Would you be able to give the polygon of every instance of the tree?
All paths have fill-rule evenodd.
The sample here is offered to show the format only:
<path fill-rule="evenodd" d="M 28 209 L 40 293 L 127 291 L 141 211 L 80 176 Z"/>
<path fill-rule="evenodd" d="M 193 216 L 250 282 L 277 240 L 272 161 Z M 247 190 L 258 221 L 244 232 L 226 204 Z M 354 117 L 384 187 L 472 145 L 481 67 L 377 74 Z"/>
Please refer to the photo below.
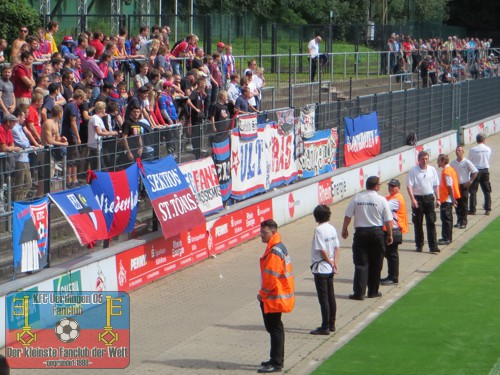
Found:
<path fill-rule="evenodd" d="M 26 0 L 0 0 L 0 37 L 9 41 L 9 45 L 18 35 L 18 29 L 20 25 L 27 26 L 32 33 L 36 28 L 40 26 L 40 19 L 37 10 L 30 6 Z"/>

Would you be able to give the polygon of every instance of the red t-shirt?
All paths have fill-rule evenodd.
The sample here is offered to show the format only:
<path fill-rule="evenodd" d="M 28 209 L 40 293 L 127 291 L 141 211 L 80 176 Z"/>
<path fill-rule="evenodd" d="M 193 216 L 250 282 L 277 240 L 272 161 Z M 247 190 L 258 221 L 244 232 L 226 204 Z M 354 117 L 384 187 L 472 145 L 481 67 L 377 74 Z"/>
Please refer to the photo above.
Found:
<path fill-rule="evenodd" d="M 14 94 L 16 98 L 32 98 L 32 92 L 30 88 L 26 86 L 22 79 L 23 77 L 27 77 L 31 79 L 33 78 L 32 71 L 23 64 L 19 64 L 14 67 L 12 76 L 11 80 L 14 86 Z"/>
<path fill-rule="evenodd" d="M 14 145 L 14 141 L 12 133 L 10 129 L 7 124 L 2 124 L 0 127 L 0 144 L 5 144 L 6 146 L 10 146 Z"/>
<path fill-rule="evenodd" d="M 100 40 L 96 39 L 92 39 L 89 43 L 89 45 L 94 47 L 96 50 L 96 52 L 94 58 L 97 59 L 101 56 L 104 50 L 104 46 L 102 42 Z"/>
<path fill-rule="evenodd" d="M 186 53 L 188 50 L 189 46 L 187 41 L 183 41 L 177 45 L 171 53 L 173 56 L 178 57 L 179 57 L 180 52 Z"/>
<path fill-rule="evenodd" d="M 39 136 L 41 136 L 42 128 L 40 122 L 40 117 L 37 109 L 30 105 L 28 109 L 28 113 L 26 118 L 25 121 L 28 122 L 33 123 L 36 130 Z"/>

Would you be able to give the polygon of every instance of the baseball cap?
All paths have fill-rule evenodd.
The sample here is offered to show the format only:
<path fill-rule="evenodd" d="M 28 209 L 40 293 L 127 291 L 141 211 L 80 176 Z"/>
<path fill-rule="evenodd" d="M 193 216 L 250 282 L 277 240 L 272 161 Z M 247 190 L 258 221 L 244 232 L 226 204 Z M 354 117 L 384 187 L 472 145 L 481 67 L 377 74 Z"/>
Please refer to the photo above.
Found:
<path fill-rule="evenodd" d="M 163 84 L 163 88 L 172 87 L 173 85 L 174 84 L 170 81 L 165 81 Z"/>
<path fill-rule="evenodd" d="M 69 53 L 67 54 L 63 57 L 67 60 L 76 60 L 78 59 L 78 55 L 77 57 L 76 55 L 72 53 Z"/>
<path fill-rule="evenodd" d="M 401 186 L 399 180 L 395 179 L 391 179 L 388 184 L 390 186 L 399 187 Z"/>
<path fill-rule="evenodd" d="M 18 118 L 15 116 L 9 113 L 5 114 L 4 113 L 3 120 L 4 121 L 18 121 Z"/>
<path fill-rule="evenodd" d="M 73 40 L 72 36 L 68 35 L 69 36 L 64 36 L 63 41 L 64 42 L 73 41 Z"/>
<path fill-rule="evenodd" d="M 225 44 L 222 42 L 218 42 L 217 45 L 218 46 L 216 47 L 225 48 Z"/>

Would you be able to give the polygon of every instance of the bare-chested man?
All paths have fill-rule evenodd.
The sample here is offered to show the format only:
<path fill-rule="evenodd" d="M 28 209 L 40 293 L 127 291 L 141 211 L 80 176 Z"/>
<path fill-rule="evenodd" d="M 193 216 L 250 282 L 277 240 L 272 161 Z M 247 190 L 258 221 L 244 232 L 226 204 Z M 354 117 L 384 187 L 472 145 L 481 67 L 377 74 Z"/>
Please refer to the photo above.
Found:
<path fill-rule="evenodd" d="M 11 66 L 14 66 L 21 62 L 20 57 L 21 52 L 21 48 L 26 42 L 26 38 L 28 34 L 28 27 L 26 26 L 20 26 L 19 29 L 18 38 L 14 40 L 12 44 L 11 55 Z"/>
<path fill-rule="evenodd" d="M 61 122 L 63 114 L 63 110 L 62 106 L 55 104 L 51 111 L 52 117 L 46 120 L 42 125 L 42 144 L 45 146 L 55 146 L 53 147 L 62 146 L 69 146 L 66 137 L 60 135 L 59 123 Z M 37 195 L 39 197 L 44 195 L 44 184 L 43 180 L 51 177 L 54 173 L 54 163 L 48 158 L 49 152 L 46 150 L 43 154 L 42 161 L 41 159 L 42 170 L 44 169 L 43 166 L 50 162 L 51 166 L 51 176 L 44 176 L 39 179 Z"/>

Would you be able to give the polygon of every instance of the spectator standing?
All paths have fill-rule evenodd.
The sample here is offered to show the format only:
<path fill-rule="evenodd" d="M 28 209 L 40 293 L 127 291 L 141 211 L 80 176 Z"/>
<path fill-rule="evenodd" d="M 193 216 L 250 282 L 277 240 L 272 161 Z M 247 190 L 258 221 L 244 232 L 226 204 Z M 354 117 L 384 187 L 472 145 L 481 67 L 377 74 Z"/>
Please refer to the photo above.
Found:
<path fill-rule="evenodd" d="M 232 45 L 227 44 L 226 46 L 225 44 L 225 53 L 222 57 L 222 70 L 224 81 L 224 87 L 227 87 L 228 82 L 230 81 L 233 74 L 237 74 L 236 63 L 233 55 L 232 54 Z"/>
<path fill-rule="evenodd" d="M 21 147 L 15 145 L 12 130 L 18 121 L 17 117 L 9 113 L 4 115 L 3 121 L 0 127 L 0 152 L 8 153 L 17 152 L 21 151 Z M 5 170 L 1 171 L 0 176 L 0 212 L 3 213 L 4 211 L 4 196 L 3 183 L 5 183 L 5 176 L 11 172 L 15 171 L 15 165 L 7 165 Z"/>
<path fill-rule="evenodd" d="M 13 68 L 11 80 L 13 84 L 14 88 L 14 94 L 16 98 L 16 106 L 20 104 L 24 104 L 29 105 L 31 101 L 32 94 L 32 90 L 36 85 L 34 78 L 33 80 L 32 64 L 34 60 L 34 57 L 32 53 L 28 51 L 21 52 L 21 62 Z"/>
<path fill-rule="evenodd" d="M 97 101 L 94 108 L 94 113 L 91 117 L 88 124 L 88 151 L 90 168 L 93 170 L 97 170 L 98 166 L 99 151 L 102 150 L 101 138 L 116 136 L 117 132 L 111 130 L 107 130 L 103 121 L 103 117 L 107 116 L 106 111 L 106 103 L 101 101 Z M 100 170 L 104 170 L 110 166 L 105 165 L 103 157 L 101 155 L 101 166 Z"/>
<path fill-rule="evenodd" d="M 440 214 L 442 225 L 442 238 L 437 242 L 441 245 L 449 245 L 452 241 L 453 219 L 453 207 L 456 207 L 457 203 L 456 199 L 460 197 L 460 193 L 457 174 L 455 170 L 449 164 L 449 160 L 448 156 L 444 154 L 440 154 L 437 161 L 438 165 L 442 170 L 441 179 L 439 187 L 439 196 L 441 204 L 440 207 Z"/>
<path fill-rule="evenodd" d="M 13 84 L 10 80 L 12 75 L 12 68 L 9 66 L 5 66 L 2 71 L 0 82 L 0 123 L 2 123 L 2 118 L 4 114 L 12 113 L 14 111 L 16 99 L 14 93 L 14 88 Z"/>
<path fill-rule="evenodd" d="M 100 88 L 102 81 L 105 77 L 103 73 L 95 60 L 95 55 L 96 51 L 94 47 L 89 46 L 86 51 L 87 57 L 82 63 L 82 71 L 90 70 L 93 74 L 92 86 L 93 88 L 91 98 L 89 99 L 91 106 L 99 94 Z"/>
<path fill-rule="evenodd" d="M 392 224 L 393 218 L 387 200 L 378 194 L 380 187 L 379 176 L 370 176 L 366 182 L 366 190 L 357 194 L 347 206 L 342 229 L 342 238 L 347 239 L 349 234 L 348 228 L 353 216 L 355 230 L 352 247 L 355 270 L 353 282 L 353 292 L 348 299 L 363 300 L 368 287 L 368 298 L 380 297 L 379 286 L 385 246 L 384 241 L 384 232 L 382 228 L 385 224 L 387 233 L 385 243 L 390 246 L 393 242 L 392 231 Z"/>
<path fill-rule="evenodd" d="M 414 225 L 416 252 L 422 252 L 424 243 L 423 220 L 425 215 L 428 243 L 431 253 L 439 253 L 440 251 L 438 247 L 435 222 L 436 218 L 435 208 L 440 207 L 439 193 L 438 189 L 439 185 L 439 178 L 436 169 L 429 165 L 429 155 L 425 150 L 418 153 L 418 164 L 410 169 L 407 178 L 407 189 L 410 197 L 412 209 L 412 221 Z"/>
<path fill-rule="evenodd" d="M 29 33 L 28 27 L 24 25 L 23 25 L 19 27 L 18 39 L 17 37 L 12 43 L 11 52 L 11 60 L 10 62 L 12 67 L 16 65 L 21 62 L 20 56 L 21 52 L 21 48 L 26 42 L 26 38 L 28 35 L 28 31 Z"/>
<path fill-rule="evenodd" d="M 336 303 L 334 291 L 334 274 L 338 272 L 339 241 L 336 229 L 329 223 L 331 212 L 329 207 L 325 205 L 318 205 L 313 212 L 315 220 L 318 224 L 315 231 L 312 243 L 311 254 L 311 270 L 314 276 L 314 281 L 321 310 L 322 322 L 321 326 L 316 329 L 311 331 L 310 334 L 317 335 L 329 335 L 331 331 L 335 333 L 336 310 Z"/>
<path fill-rule="evenodd" d="M 387 260 L 387 277 L 381 280 L 381 285 L 391 285 L 398 284 L 399 278 L 399 260 L 398 247 L 402 242 L 403 234 L 408 232 L 408 221 L 406 209 L 406 204 L 403 196 L 400 192 L 400 181 L 396 179 L 392 179 L 388 184 L 389 195 L 386 196 L 393 218 L 392 223 L 393 243 L 385 246 L 384 255 Z"/>
<path fill-rule="evenodd" d="M 277 232 L 278 226 L 274 220 L 270 219 L 261 223 L 260 236 L 262 242 L 266 244 L 266 249 L 260 260 L 261 282 L 261 288 L 257 296 L 262 311 L 264 323 L 266 330 L 270 335 L 271 346 L 270 351 L 270 360 L 260 363 L 263 367 L 257 371 L 260 373 L 269 373 L 281 371 L 284 362 L 285 333 L 281 318 L 283 313 L 287 313 L 292 311 L 295 303 L 293 269 L 291 259 L 285 246 L 282 242 L 280 234 Z"/>
<path fill-rule="evenodd" d="M 486 136 L 481 133 L 476 136 L 477 145 L 469 150 L 469 159 L 478 171 L 477 176 L 472 183 L 470 188 L 469 215 L 476 215 L 477 193 L 479 185 L 484 195 L 484 203 L 483 207 L 485 211 L 485 215 L 490 215 L 491 209 L 491 186 L 489 177 L 489 173 L 491 153 L 491 148 L 485 145 Z"/>
<path fill-rule="evenodd" d="M 141 135 L 142 133 L 142 126 L 140 122 L 141 116 L 141 110 L 140 106 L 133 104 L 129 104 L 130 107 L 128 116 L 126 115 L 122 129 L 121 137 L 125 155 L 127 160 L 122 167 L 124 168 L 134 162 L 134 160 L 142 155 L 143 149 L 143 143 Z"/>
<path fill-rule="evenodd" d="M 458 177 L 460 193 L 460 198 L 457 199 L 456 213 L 457 217 L 457 224 L 454 226 L 460 229 L 465 229 L 468 223 L 467 214 L 468 208 L 469 190 L 478 173 L 478 171 L 472 162 L 464 157 L 464 150 L 462 146 L 457 146 L 455 153 L 457 158 L 449 164 L 455 169 Z"/>
<path fill-rule="evenodd" d="M 211 136 L 211 141 L 216 143 L 221 142 L 225 140 L 229 137 L 230 123 L 229 119 L 230 117 L 229 112 L 227 106 L 227 92 L 223 90 L 219 92 L 219 96 L 218 101 L 212 108 L 210 117 L 212 125 L 212 129 L 213 133 Z"/>
<path fill-rule="evenodd" d="M 92 40 L 89 41 L 89 45 L 95 48 L 95 53 L 94 58 L 99 60 L 104 50 L 104 45 L 102 41 L 103 39 L 103 33 L 100 31 L 94 31 L 92 35 Z"/>
<path fill-rule="evenodd" d="M 50 44 L 50 52 L 53 54 L 59 51 L 55 39 L 54 35 L 58 32 L 59 28 L 59 25 L 57 21 L 53 20 L 51 20 L 48 24 L 48 28 L 47 32 L 45 36 L 46 41 Z"/>
<path fill-rule="evenodd" d="M 190 108 L 191 116 L 191 141 L 195 158 L 199 159 L 201 155 L 201 146 L 202 142 L 201 137 L 201 129 L 203 121 L 204 112 L 205 90 L 205 77 L 199 77 L 196 81 L 196 87 L 191 93 L 187 102 L 188 107 Z"/>
<path fill-rule="evenodd" d="M 311 66 L 310 71 L 310 79 L 312 83 L 315 79 L 315 77 L 319 63 L 320 45 L 320 44 L 322 40 L 321 36 L 318 35 L 308 43 L 308 51 L 310 58 L 310 62 Z"/>
<path fill-rule="evenodd" d="M 220 70 L 221 56 L 220 52 L 215 52 L 212 56 L 212 62 L 208 65 L 210 73 L 213 80 L 212 83 L 212 91 L 211 104 L 213 105 L 218 102 L 218 98 L 219 92 L 223 86 L 222 75 L 222 71 Z"/>
<path fill-rule="evenodd" d="M 27 197 L 32 185 L 32 179 L 30 171 L 30 165 L 29 154 L 26 152 L 20 152 L 15 155 L 15 168 L 13 188 L 13 201 L 22 201 Z M 13 115 L 17 117 L 16 123 L 12 129 L 12 133 L 15 145 L 21 148 L 21 150 L 28 149 L 30 146 L 30 142 L 23 129 L 23 124 L 27 114 L 19 107 L 14 111 Z"/>

